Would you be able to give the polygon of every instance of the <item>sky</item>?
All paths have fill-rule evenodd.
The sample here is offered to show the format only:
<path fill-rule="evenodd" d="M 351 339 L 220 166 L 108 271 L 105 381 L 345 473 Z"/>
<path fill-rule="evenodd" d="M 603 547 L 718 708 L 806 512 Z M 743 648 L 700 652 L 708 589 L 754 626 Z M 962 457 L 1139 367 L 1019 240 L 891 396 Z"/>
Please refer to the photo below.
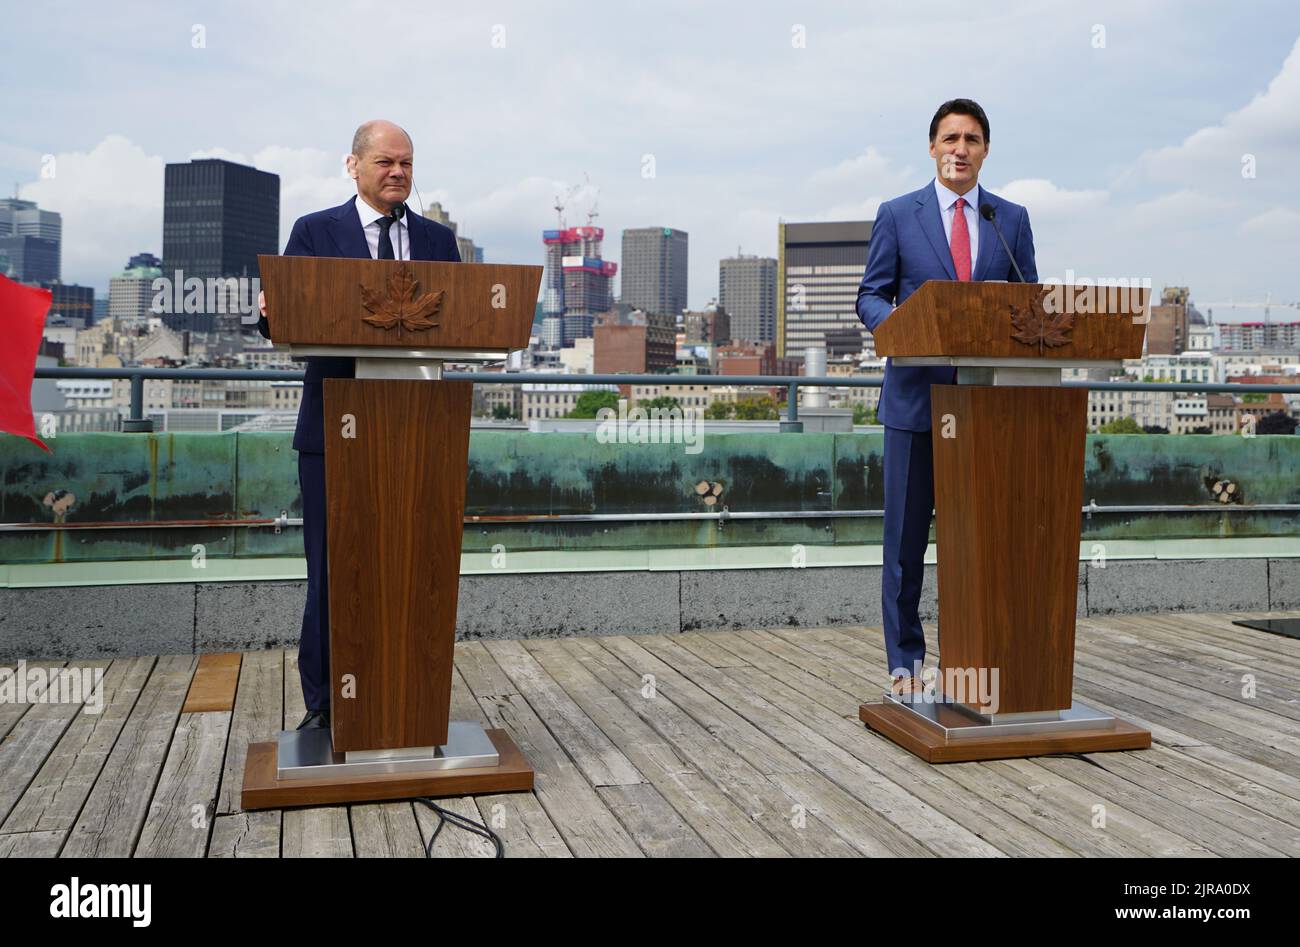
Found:
<path fill-rule="evenodd" d="M 439 200 L 492 262 L 542 264 L 541 230 L 557 226 L 556 194 L 569 194 L 566 223 L 604 226 L 606 259 L 619 261 L 623 228 L 668 225 L 690 233 L 689 304 L 698 309 L 717 295 L 718 259 L 741 252 L 776 255 L 777 221 L 872 219 L 881 201 L 924 186 L 935 174 L 926 134 L 937 104 L 959 95 L 980 101 L 992 125 L 981 185 L 1030 209 L 1041 277 L 1129 278 L 1190 287 L 1195 302 L 1300 302 L 1300 6 L 1292 2 L 1056 2 L 682 3 L 345 2 L 55 3 L 8 5 L 0 41 L 0 183 L 64 217 L 63 278 L 102 290 L 136 251 L 160 253 L 164 164 L 196 157 L 227 157 L 281 175 L 281 245 L 298 215 L 339 204 L 356 190 L 342 168 L 355 126 L 370 118 L 388 118 L 408 128 L 415 142 L 416 208 Z"/>

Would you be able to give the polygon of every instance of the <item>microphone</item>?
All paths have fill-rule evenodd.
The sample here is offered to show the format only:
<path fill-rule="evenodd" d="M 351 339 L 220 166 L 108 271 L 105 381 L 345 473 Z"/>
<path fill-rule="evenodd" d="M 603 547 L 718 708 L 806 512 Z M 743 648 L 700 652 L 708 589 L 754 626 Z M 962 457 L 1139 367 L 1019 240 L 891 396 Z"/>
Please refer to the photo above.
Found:
<path fill-rule="evenodd" d="M 399 261 L 402 259 L 401 238 L 401 229 L 400 222 L 404 215 L 406 210 L 404 203 L 400 203 L 392 208 L 389 215 L 396 224 L 395 228 L 397 235 L 396 257 Z"/>
<path fill-rule="evenodd" d="M 1010 260 L 1016 274 L 1020 282 L 1024 284 L 1025 280 L 1012 252 L 996 221 L 996 212 L 994 206 L 988 203 L 983 203 L 980 208 L 980 216 L 992 224 Z"/>

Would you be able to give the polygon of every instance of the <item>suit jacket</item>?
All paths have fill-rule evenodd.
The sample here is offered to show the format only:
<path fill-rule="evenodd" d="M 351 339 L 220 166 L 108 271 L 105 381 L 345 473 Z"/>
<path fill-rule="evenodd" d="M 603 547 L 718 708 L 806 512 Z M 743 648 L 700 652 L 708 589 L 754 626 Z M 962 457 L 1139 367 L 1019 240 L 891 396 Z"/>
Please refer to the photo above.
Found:
<path fill-rule="evenodd" d="M 926 280 L 957 280 L 933 181 L 923 188 L 881 204 L 871 232 L 868 262 L 858 293 L 856 309 L 861 321 L 872 332 Z M 913 431 L 927 431 L 931 429 L 930 385 L 953 383 L 953 369 L 945 366 L 894 366 L 888 358 L 877 418 L 883 425 Z M 1032 233 L 1026 208 L 1000 198 L 981 187 L 980 200 L 995 207 L 997 221 L 1027 282 L 1038 282 Z M 978 257 L 972 269 L 972 280 L 1018 280 L 993 224 L 980 216 L 978 226 Z"/>
<path fill-rule="evenodd" d="M 353 198 L 341 206 L 303 216 L 295 222 L 283 255 L 294 255 L 345 258 L 371 258 L 371 254 Z M 304 453 L 324 453 L 323 406 L 323 378 L 355 378 L 354 358 L 308 357 L 302 398 L 292 447 Z M 409 252 L 412 260 L 461 262 L 454 233 L 450 228 L 408 210 L 406 220 L 411 243 Z M 267 318 L 260 317 L 258 327 L 264 337 L 271 338 Z"/>

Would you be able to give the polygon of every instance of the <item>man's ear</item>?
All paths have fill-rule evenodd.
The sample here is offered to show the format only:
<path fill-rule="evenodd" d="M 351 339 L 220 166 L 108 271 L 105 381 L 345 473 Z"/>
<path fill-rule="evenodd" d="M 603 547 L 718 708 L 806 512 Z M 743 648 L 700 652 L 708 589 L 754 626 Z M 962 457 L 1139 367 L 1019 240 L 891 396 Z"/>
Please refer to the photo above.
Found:
<path fill-rule="evenodd" d="M 933 158 L 937 158 L 936 144 L 934 139 L 931 139 L 929 145 L 929 155 Z"/>
<path fill-rule="evenodd" d="M 359 171 L 359 160 L 355 154 L 349 154 L 346 159 L 346 166 L 349 176 L 356 181 Z"/>

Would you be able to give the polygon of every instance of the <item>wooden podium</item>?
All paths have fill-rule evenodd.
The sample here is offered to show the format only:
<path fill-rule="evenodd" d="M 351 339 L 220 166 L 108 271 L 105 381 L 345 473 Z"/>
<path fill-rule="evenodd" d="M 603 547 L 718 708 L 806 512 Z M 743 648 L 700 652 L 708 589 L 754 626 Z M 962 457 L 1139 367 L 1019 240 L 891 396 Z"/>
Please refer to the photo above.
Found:
<path fill-rule="evenodd" d="M 542 267 L 305 257 L 259 256 L 273 338 L 297 356 L 354 357 L 356 379 L 328 378 L 323 382 L 327 512 L 331 729 L 280 732 L 276 741 L 249 745 L 240 805 L 252 809 L 430 796 L 531 790 L 534 772 L 505 731 L 449 720 L 472 390 L 471 383 L 440 381 L 442 361 L 503 360 L 513 349 L 527 348 Z"/>
<path fill-rule="evenodd" d="M 1061 386 L 1063 368 L 1120 367 L 1123 359 L 1142 355 L 1148 290 L 1010 283 L 931 281 L 924 284 L 875 331 L 876 350 L 898 366 L 954 366 L 958 383 L 931 386 L 940 645 L 939 666 L 934 689 L 861 705 L 859 715 L 866 725 L 932 763 L 1150 747 L 1150 733 L 1073 700 L 1072 684 L 1087 405 L 1087 389 Z"/>

